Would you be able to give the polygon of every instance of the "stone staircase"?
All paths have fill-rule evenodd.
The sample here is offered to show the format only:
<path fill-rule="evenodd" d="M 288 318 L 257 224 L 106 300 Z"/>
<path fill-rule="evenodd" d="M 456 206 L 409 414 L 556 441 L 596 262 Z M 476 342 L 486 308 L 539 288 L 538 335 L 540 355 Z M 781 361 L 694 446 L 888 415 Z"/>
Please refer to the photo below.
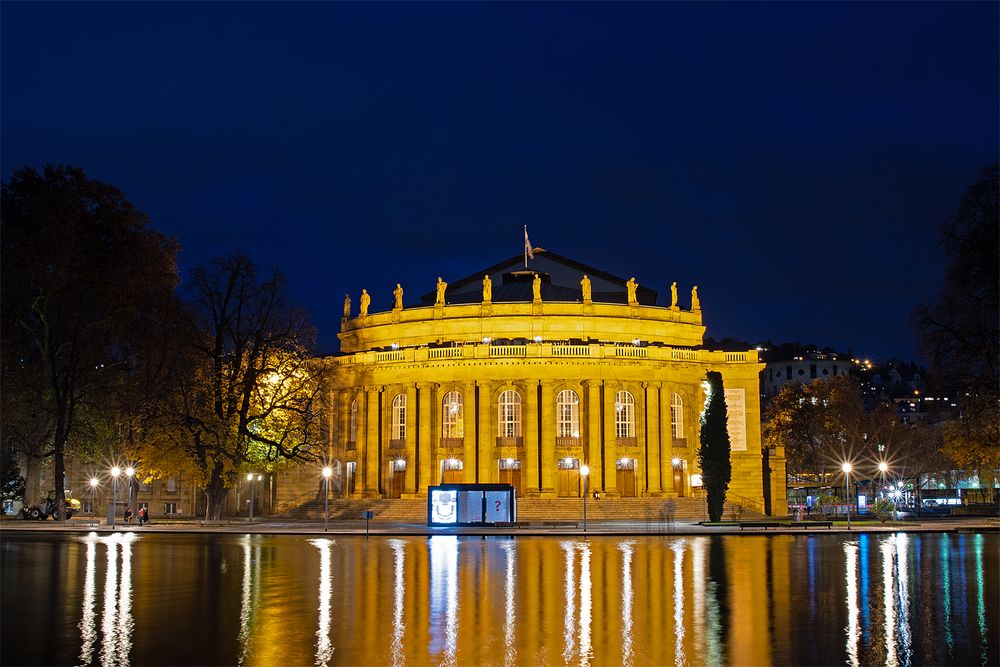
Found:
<path fill-rule="evenodd" d="M 707 519 L 705 500 L 701 498 L 617 498 L 587 499 L 588 520 L 651 521 L 681 520 L 698 521 Z M 353 500 L 331 499 L 329 505 L 330 519 L 361 520 L 365 511 L 374 512 L 373 521 L 419 524 L 425 524 L 427 520 L 427 499 L 373 499 Z M 583 500 L 579 498 L 518 498 L 518 520 L 524 522 L 563 521 L 578 521 L 582 518 Z M 274 516 L 278 519 L 319 521 L 323 519 L 324 501 L 313 500 Z M 740 517 L 745 520 L 761 519 L 764 515 L 745 507 Z M 728 501 L 723 519 L 735 518 L 736 506 Z"/>

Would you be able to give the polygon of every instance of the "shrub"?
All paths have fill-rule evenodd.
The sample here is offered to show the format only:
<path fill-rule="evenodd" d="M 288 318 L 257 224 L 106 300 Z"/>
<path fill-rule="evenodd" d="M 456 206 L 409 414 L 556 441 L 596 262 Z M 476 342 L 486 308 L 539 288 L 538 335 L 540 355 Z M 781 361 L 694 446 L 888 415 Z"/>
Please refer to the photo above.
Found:
<path fill-rule="evenodd" d="M 883 524 L 894 516 L 895 506 L 893 502 L 884 498 L 882 498 L 875 501 L 872 505 L 870 510 L 873 516 Z"/>

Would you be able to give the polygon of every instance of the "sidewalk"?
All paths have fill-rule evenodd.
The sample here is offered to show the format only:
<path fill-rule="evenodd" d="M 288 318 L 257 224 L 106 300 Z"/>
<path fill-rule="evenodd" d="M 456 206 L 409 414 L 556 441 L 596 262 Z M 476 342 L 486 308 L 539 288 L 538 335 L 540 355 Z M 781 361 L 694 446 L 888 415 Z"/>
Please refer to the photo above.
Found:
<path fill-rule="evenodd" d="M 1000 533 L 1000 517 L 971 517 L 967 518 L 914 520 L 883 525 L 873 522 L 853 522 L 849 532 L 845 523 L 835 523 L 831 528 L 817 527 L 804 528 L 791 522 L 776 528 L 741 528 L 737 525 L 704 525 L 696 521 L 657 522 L 653 521 L 588 521 L 586 533 L 581 524 L 552 526 L 532 525 L 499 528 L 481 527 L 432 528 L 422 524 L 383 522 L 370 522 L 368 532 L 372 536 L 425 536 L 448 535 L 471 536 L 604 536 L 627 537 L 695 535 L 767 535 L 782 534 L 807 535 L 911 532 L 977 532 Z M 154 521 L 144 526 L 117 524 L 114 528 L 102 522 L 96 525 L 87 517 L 77 517 L 64 523 L 49 521 L 29 521 L 6 518 L 0 523 L 0 531 L 88 533 L 94 531 L 101 533 L 122 532 L 148 533 L 241 534 L 366 535 L 365 522 L 356 520 L 331 520 L 325 532 L 323 522 L 309 521 L 255 521 L 251 523 L 244 518 L 220 521 L 186 520 Z"/>

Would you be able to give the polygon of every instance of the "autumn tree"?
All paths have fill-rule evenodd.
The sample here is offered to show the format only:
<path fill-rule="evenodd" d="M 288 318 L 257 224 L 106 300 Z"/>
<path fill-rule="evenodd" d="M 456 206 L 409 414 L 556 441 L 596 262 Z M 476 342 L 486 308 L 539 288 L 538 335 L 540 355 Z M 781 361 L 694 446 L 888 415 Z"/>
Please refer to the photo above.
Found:
<path fill-rule="evenodd" d="M 697 454 L 703 477 L 707 498 L 708 513 L 710 521 L 719 521 L 723 515 L 726 496 L 732 473 L 730 440 L 728 432 L 727 413 L 722 376 L 718 371 L 708 371 L 706 381 L 706 405 L 700 420 L 700 443 Z"/>
<path fill-rule="evenodd" d="M 135 208 L 116 187 L 90 179 L 78 168 L 47 166 L 41 174 L 32 168 L 21 169 L 2 185 L 0 211 L 0 273 L 2 277 L 2 353 L 3 441 L 12 441 L 33 459 L 52 457 L 59 518 L 64 518 L 64 455 L 84 429 L 85 416 L 107 410 L 109 390 L 133 362 L 136 343 L 141 336 L 143 317 L 171 299 L 177 282 L 175 263 L 176 247 L 173 241 L 149 229 L 147 216 Z"/>
<path fill-rule="evenodd" d="M 917 308 L 913 318 L 922 350 L 930 362 L 930 370 L 938 385 L 957 398 L 958 412 L 942 428 L 944 451 L 964 469 L 978 472 L 981 478 L 1000 479 L 1000 296 L 1000 166 L 995 163 L 983 171 L 978 181 L 965 191 L 955 212 L 942 226 L 941 243 L 948 261 L 943 288 L 937 300 Z"/>
<path fill-rule="evenodd" d="M 144 464 L 155 469 L 190 471 L 206 492 L 208 518 L 220 519 L 228 493 L 242 472 L 250 468 L 271 469 L 293 460 L 315 460 L 320 452 L 318 405 L 325 365 L 310 354 L 315 334 L 304 312 L 287 304 L 284 279 L 278 271 L 260 272 L 245 255 L 216 260 L 193 271 L 188 289 L 190 299 L 186 348 L 179 352 L 171 372 L 171 399 L 147 423 L 141 443 Z"/>

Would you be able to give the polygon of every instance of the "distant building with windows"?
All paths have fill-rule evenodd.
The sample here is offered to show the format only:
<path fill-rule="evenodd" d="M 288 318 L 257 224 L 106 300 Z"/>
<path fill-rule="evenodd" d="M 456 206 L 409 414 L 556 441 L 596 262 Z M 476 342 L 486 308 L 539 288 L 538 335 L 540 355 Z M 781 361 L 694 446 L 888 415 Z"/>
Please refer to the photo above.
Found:
<path fill-rule="evenodd" d="M 687 288 L 682 309 L 674 287 L 669 305 L 657 305 L 656 291 L 539 248 L 526 269 L 520 254 L 420 297 L 418 303 L 373 313 L 352 311 L 347 303 L 340 333 L 341 353 L 323 360 L 330 366 L 328 457 L 334 469 L 333 496 L 341 499 L 424 498 L 429 486 L 452 483 L 510 483 L 523 501 L 582 497 L 582 466 L 589 468 L 587 488 L 605 498 L 692 496 L 702 484 L 697 459 L 699 417 L 705 398 L 703 385 L 708 369 L 722 372 L 729 411 L 733 469 L 730 497 L 763 508 L 766 496 L 777 499 L 771 513 L 784 514 L 785 474 L 783 452 L 769 452 L 768 475 L 762 472 L 758 358 L 756 350 L 730 352 L 701 349 L 705 329 L 698 297 Z M 315 471 L 290 469 L 280 473 L 275 500 L 277 511 L 294 507 L 317 488 Z"/>
<path fill-rule="evenodd" d="M 762 376 L 763 393 L 766 398 L 772 397 L 779 393 L 782 387 L 790 383 L 808 384 L 816 379 L 828 379 L 836 377 L 849 375 L 852 367 L 852 361 L 837 354 L 813 352 L 794 356 L 790 359 L 782 359 L 766 362 Z"/>

